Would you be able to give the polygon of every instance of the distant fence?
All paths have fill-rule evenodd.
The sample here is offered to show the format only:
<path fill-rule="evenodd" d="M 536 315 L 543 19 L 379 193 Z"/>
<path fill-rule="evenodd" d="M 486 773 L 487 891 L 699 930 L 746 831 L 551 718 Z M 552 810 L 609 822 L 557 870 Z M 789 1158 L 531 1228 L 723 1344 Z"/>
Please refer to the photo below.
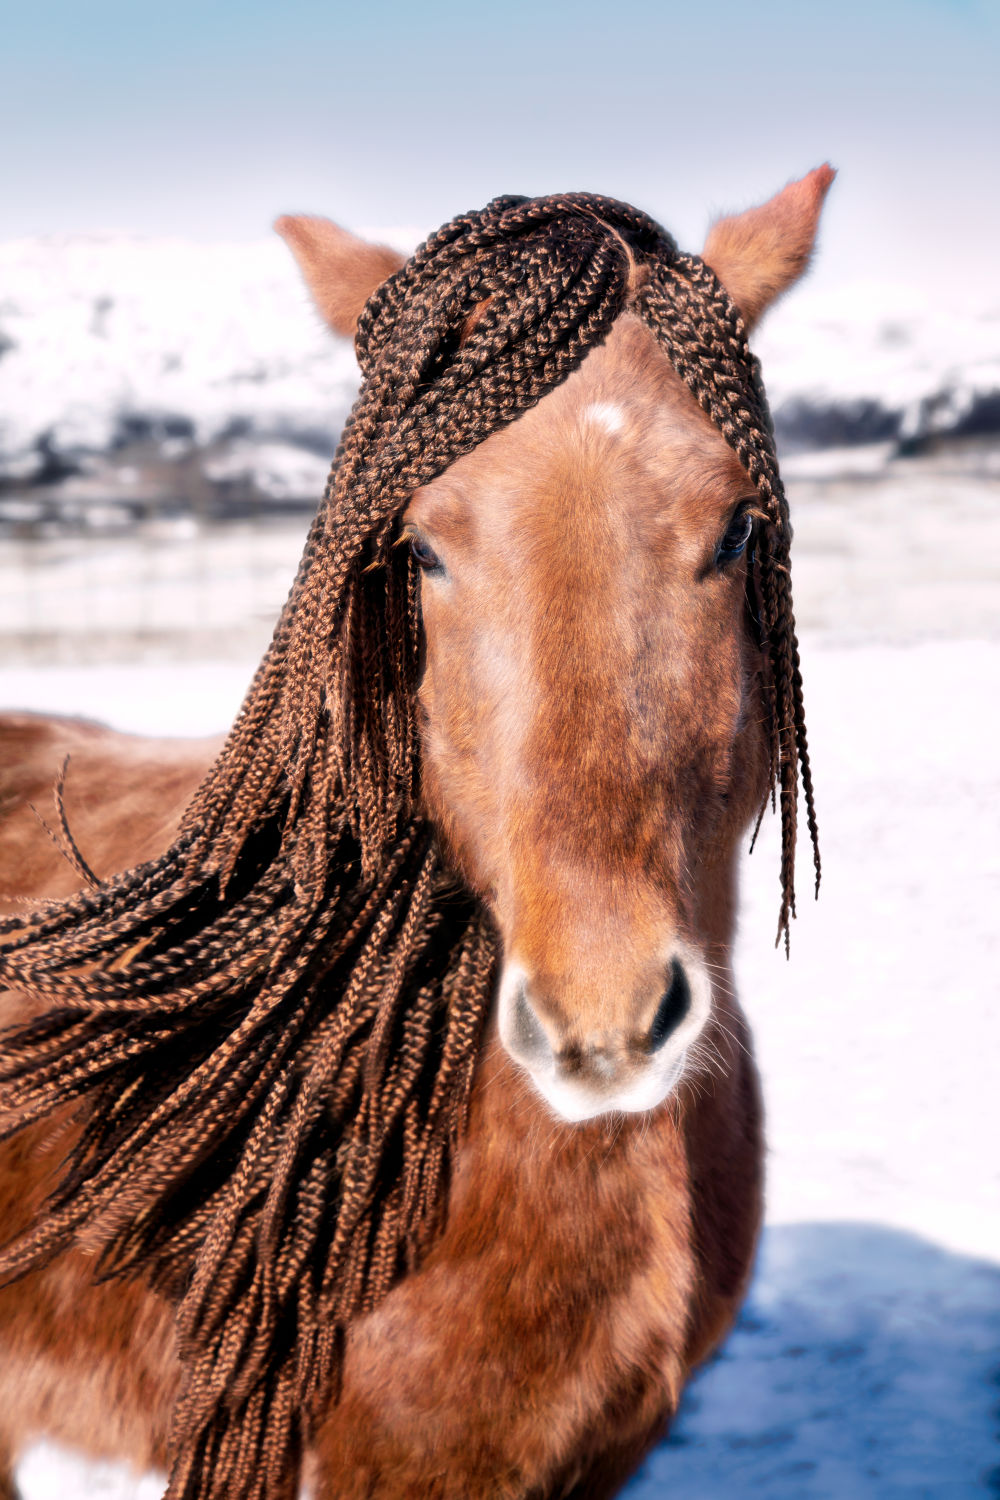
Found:
<path fill-rule="evenodd" d="M 141 518 L 125 532 L 0 536 L 0 665 L 134 661 L 146 659 L 256 660 L 263 652 L 295 574 L 310 519 L 309 510 L 222 520 L 188 514 Z M 846 455 L 808 455 L 785 464 L 795 528 L 794 563 L 796 610 L 800 630 L 859 643 L 1000 637 L 1000 448 L 978 443 L 915 459 L 893 460 L 872 450 L 852 450 Z"/>
<path fill-rule="evenodd" d="M 303 514 L 293 522 L 286 518 L 245 523 L 203 524 L 189 517 L 141 523 L 126 534 L 4 540 L 0 548 L 0 663 L 91 662 L 161 658 L 256 656 L 264 649 L 295 573 L 309 521 Z"/>

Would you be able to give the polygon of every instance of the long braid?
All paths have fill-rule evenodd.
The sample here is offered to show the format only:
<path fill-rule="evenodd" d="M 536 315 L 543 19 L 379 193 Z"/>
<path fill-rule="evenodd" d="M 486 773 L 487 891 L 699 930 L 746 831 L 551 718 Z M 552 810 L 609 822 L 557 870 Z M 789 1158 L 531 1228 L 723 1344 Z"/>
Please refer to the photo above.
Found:
<path fill-rule="evenodd" d="M 782 833 L 781 878 L 782 896 L 777 932 L 788 948 L 790 919 L 795 913 L 794 865 L 797 819 L 798 776 L 801 769 L 818 891 L 821 870 L 797 641 L 795 634 L 790 577 L 791 529 L 787 501 L 778 471 L 773 430 L 757 359 L 749 351 L 744 320 L 715 274 L 696 256 L 678 256 L 673 264 L 658 262 L 642 294 L 649 319 L 676 369 L 701 406 L 733 448 L 756 487 L 764 516 L 764 534 L 755 550 L 767 670 L 765 686 L 772 736 L 771 786 L 779 788 Z"/>
<path fill-rule="evenodd" d="M 394 546 L 399 516 L 411 493 L 566 380 L 628 305 L 648 321 L 686 384 L 738 455 L 757 489 L 763 518 L 751 583 L 760 620 L 772 738 L 772 788 L 781 791 L 781 933 L 794 913 L 794 852 L 799 765 L 814 848 L 816 831 L 788 571 L 789 525 L 764 392 L 739 313 L 712 272 L 636 209 L 596 196 L 572 194 L 534 200 L 503 198 L 442 228 L 370 300 L 360 318 L 356 346 L 365 384 L 346 427 L 290 596 L 223 750 L 187 810 L 177 839 L 163 856 L 65 900 L 0 923 L 0 979 L 32 993 L 45 1012 L 9 1035 L 0 1071 L 0 1125 L 8 1134 L 86 1097 L 82 1127 L 58 1188 L 34 1225 L 0 1253 L 0 1274 L 18 1276 L 76 1243 L 94 1252 L 102 1275 L 144 1270 L 175 1301 L 183 1379 L 172 1422 L 170 1500 L 284 1500 L 297 1492 L 300 1458 L 321 1405 L 337 1395 L 346 1326 L 417 1263 L 441 1219 L 452 1155 L 462 1132 L 496 965 L 496 938 L 484 911 L 445 868 L 421 809 L 415 688 L 419 649 L 419 577 L 405 550 Z"/>

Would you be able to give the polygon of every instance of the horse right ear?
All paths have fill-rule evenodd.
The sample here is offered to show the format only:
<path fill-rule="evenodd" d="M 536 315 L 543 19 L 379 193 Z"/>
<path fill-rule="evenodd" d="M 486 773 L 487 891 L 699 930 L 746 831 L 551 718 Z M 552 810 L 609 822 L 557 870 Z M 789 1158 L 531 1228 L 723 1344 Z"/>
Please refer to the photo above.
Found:
<path fill-rule="evenodd" d="M 286 242 L 294 255 L 316 306 L 328 326 L 339 335 L 353 338 L 360 313 L 372 292 L 405 263 L 405 257 L 386 246 L 368 243 L 324 218 L 304 215 L 286 215 L 276 220 L 274 227 Z"/>
<path fill-rule="evenodd" d="M 718 220 L 711 228 L 701 257 L 715 271 L 751 328 L 770 304 L 801 276 L 808 264 L 814 245 L 820 213 L 835 172 L 827 163 L 787 186 L 766 203 L 743 213 Z"/>

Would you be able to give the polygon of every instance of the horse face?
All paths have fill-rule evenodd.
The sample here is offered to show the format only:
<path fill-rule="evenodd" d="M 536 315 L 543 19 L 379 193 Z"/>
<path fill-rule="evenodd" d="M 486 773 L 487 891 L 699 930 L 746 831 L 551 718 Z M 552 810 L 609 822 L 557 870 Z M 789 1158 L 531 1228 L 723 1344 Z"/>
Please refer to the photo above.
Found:
<path fill-rule="evenodd" d="M 754 489 L 731 450 L 689 396 L 645 325 L 626 315 L 568 381 L 413 497 L 402 527 L 423 570 L 421 588 L 426 660 L 421 682 L 424 798 L 454 862 L 490 908 L 503 942 L 498 1024 L 503 1043 L 561 1117 L 578 1120 L 609 1110 L 648 1110 L 673 1088 L 710 1013 L 713 993 L 705 954 L 724 955 L 730 934 L 733 869 L 738 838 L 765 794 L 768 757 L 759 692 L 759 656 L 747 628 L 745 546 Z"/>
<path fill-rule="evenodd" d="M 741 538 L 740 506 L 753 491 L 733 454 L 691 398 L 645 327 L 626 315 L 570 379 L 412 498 L 404 526 L 425 569 L 421 590 L 427 664 L 422 679 L 424 798 L 456 863 L 493 912 L 504 945 L 498 1018 L 502 1039 L 559 1114 L 575 1120 L 610 1110 L 651 1109 L 671 1091 L 725 986 L 713 996 L 708 967 L 729 962 L 737 840 L 766 792 L 768 767 L 756 650 L 746 629 L 745 554 L 727 545 Z M 751 326 L 807 266 L 833 170 L 823 165 L 760 205 L 715 223 L 702 251 Z M 386 247 L 368 245 L 325 220 L 299 216 L 278 221 L 326 321 L 338 334 L 352 334 L 363 300 L 401 261 Z"/>

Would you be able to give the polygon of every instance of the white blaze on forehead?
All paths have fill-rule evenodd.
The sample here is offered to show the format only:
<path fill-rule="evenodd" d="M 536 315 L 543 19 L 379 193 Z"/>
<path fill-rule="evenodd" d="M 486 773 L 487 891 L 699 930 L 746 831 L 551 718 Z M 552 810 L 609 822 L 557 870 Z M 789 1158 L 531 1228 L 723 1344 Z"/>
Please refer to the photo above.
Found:
<path fill-rule="evenodd" d="M 625 415 L 621 407 L 612 403 L 596 402 L 587 406 L 582 413 L 583 420 L 591 422 L 602 427 L 610 433 L 615 434 L 621 431 L 625 425 Z"/>

